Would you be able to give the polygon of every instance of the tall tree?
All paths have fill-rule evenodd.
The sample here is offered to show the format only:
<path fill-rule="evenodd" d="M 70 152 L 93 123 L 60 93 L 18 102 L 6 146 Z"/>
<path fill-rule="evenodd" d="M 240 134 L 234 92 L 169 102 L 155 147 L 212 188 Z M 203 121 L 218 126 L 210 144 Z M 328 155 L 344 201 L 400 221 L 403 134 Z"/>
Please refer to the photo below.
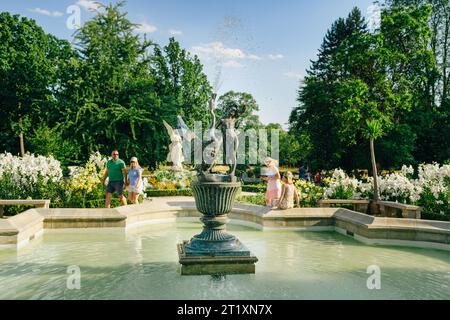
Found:
<path fill-rule="evenodd" d="M 414 108 L 416 112 L 409 114 L 405 121 L 412 129 L 417 136 L 417 145 L 414 155 L 417 162 L 428 162 L 437 161 L 441 162 L 450 158 L 450 62 L 450 2 L 447 0 L 386 0 L 383 6 L 386 10 L 393 12 L 393 11 L 407 7 L 418 6 L 425 4 L 431 6 L 432 11 L 429 17 L 428 23 L 431 33 L 428 39 L 428 47 L 430 48 L 436 64 L 437 69 L 429 71 L 428 84 L 423 88 L 417 88 L 416 94 L 423 96 L 414 100 L 418 102 Z M 415 43 L 410 43 L 413 47 Z"/>
<path fill-rule="evenodd" d="M 318 59 L 312 62 L 312 66 L 307 72 L 305 79 L 300 85 L 298 96 L 299 107 L 294 108 L 290 116 L 290 131 L 300 141 L 307 141 L 311 144 L 308 148 L 307 162 L 314 169 L 318 168 L 327 169 L 341 166 L 348 167 L 353 164 L 351 159 L 361 151 L 356 148 L 346 148 L 339 138 L 338 133 L 338 120 L 332 112 L 338 96 L 338 87 L 341 82 L 364 70 L 364 65 L 354 52 L 362 51 L 357 45 L 363 45 L 359 43 L 355 43 L 354 39 L 368 32 L 366 23 L 359 9 L 354 8 L 346 19 L 341 18 L 336 21 L 328 31 L 319 50 Z M 348 57 L 353 56 L 353 60 Z"/>
<path fill-rule="evenodd" d="M 365 68 L 340 85 L 340 94 L 334 112 L 340 123 L 340 138 L 350 144 L 356 144 L 355 138 L 359 135 L 369 140 L 373 176 L 374 180 L 374 200 L 378 201 L 377 169 L 374 144 L 375 140 L 385 135 L 396 125 L 398 115 L 411 110 L 414 105 L 414 92 L 420 87 L 427 85 L 427 75 L 433 64 L 427 46 L 429 34 L 428 21 L 431 9 L 427 6 L 404 8 L 383 12 L 381 22 L 381 32 L 374 35 L 369 34 L 363 35 L 358 39 L 354 39 L 353 43 L 363 43 L 358 47 L 366 49 L 356 53 L 355 57 L 346 50 L 347 58 L 357 60 L 362 59 Z M 409 53 L 415 58 L 410 59 Z"/>
<path fill-rule="evenodd" d="M 0 142 L 6 149 L 15 150 L 19 149 L 21 154 L 25 154 L 25 138 L 33 126 L 42 116 L 43 108 L 52 102 L 53 97 L 51 88 L 56 84 L 54 75 L 56 71 L 56 66 L 51 46 L 52 42 L 49 36 L 32 20 L 5 12 L 1 12 L 0 17 L 0 117 L 3 120 L 0 125 Z M 14 147 L 8 140 L 14 137 L 19 138 L 19 148 Z"/>
<path fill-rule="evenodd" d="M 250 93 L 230 91 L 219 97 L 217 104 L 217 113 L 220 119 L 227 113 L 229 108 L 235 105 L 244 110 L 241 117 L 236 124 L 236 126 L 244 130 L 251 129 L 259 129 L 262 125 L 256 112 L 259 111 L 259 107 L 255 99 Z"/>
<path fill-rule="evenodd" d="M 138 136 L 152 120 L 150 112 L 143 107 L 136 105 L 136 101 L 147 103 L 152 103 L 150 94 L 152 86 L 152 79 L 149 75 L 150 61 L 148 50 L 152 45 L 151 41 L 143 40 L 134 32 L 135 25 L 128 20 L 125 13 L 120 11 L 124 4 L 120 2 L 115 5 L 106 6 L 91 20 L 86 23 L 75 35 L 75 42 L 81 57 L 79 72 L 81 83 L 74 88 L 75 96 L 79 97 L 78 104 L 73 110 L 71 116 L 75 121 L 70 129 L 75 130 L 77 138 L 82 141 L 84 146 L 83 150 L 87 155 L 96 149 L 106 153 L 114 146 L 119 146 L 126 156 L 130 156 L 138 151 L 136 146 L 138 142 L 142 143 Z"/>

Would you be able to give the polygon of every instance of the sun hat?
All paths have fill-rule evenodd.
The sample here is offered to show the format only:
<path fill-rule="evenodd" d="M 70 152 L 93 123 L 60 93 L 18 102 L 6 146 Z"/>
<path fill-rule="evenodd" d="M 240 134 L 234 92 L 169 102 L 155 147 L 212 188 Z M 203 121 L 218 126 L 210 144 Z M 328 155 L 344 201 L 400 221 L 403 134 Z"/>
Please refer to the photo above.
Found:
<path fill-rule="evenodd" d="M 130 161 L 131 162 L 136 162 L 137 164 L 138 160 L 137 157 L 132 157 Z"/>

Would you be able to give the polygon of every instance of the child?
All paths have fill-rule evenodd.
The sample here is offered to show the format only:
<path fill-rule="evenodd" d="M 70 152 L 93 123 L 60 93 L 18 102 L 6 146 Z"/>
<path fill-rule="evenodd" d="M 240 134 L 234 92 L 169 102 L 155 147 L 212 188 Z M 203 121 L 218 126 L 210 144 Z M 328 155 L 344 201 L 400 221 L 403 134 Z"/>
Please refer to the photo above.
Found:
<path fill-rule="evenodd" d="M 297 191 L 293 183 L 293 176 L 292 172 L 287 172 L 283 177 L 282 182 L 283 180 L 283 183 L 281 195 L 280 199 L 278 203 L 278 209 L 284 210 L 293 208 L 294 195 L 296 202 L 297 206 L 295 207 L 300 208 L 299 200 L 299 196 Z"/>
<path fill-rule="evenodd" d="M 139 166 L 138 160 L 136 157 L 132 157 L 130 161 L 130 169 L 128 175 L 129 175 L 128 179 L 129 183 L 129 200 L 134 204 L 139 204 L 138 202 L 138 198 L 141 193 L 142 193 L 143 189 L 142 173 L 143 169 Z"/>

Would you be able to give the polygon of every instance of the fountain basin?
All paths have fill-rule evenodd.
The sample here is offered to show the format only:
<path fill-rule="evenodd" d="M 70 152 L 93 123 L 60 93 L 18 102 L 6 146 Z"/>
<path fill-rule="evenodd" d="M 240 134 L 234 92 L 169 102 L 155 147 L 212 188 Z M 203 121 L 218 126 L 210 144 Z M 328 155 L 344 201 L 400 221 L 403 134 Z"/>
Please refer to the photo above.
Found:
<path fill-rule="evenodd" d="M 223 277 L 199 276 L 181 276 L 176 245 L 179 239 L 186 239 L 201 227 L 197 217 L 184 217 L 179 216 L 175 221 L 152 220 L 154 224 L 136 225 L 130 228 L 46 229 L 41 237 L 37 238 L 21 249 L 0 249 L 0 299 L 50 299 L 54 300 L 71 299 L 96 299 L 115 300 L 120 299 L 223 300 L 360 299 L 450 299 L 450 252 L 428 249 L 365 245 L 351 237 L 342 235 L 333 231 L 309 232 L 285 228 L 263 230 L 259 228 L 240 225 L 242 221 L 232 220 L 228 226 L 231 232 L 240 238 L 259 258 L 256 274 L 240 274 Z M 367 273 L 367 267 L 377 265 L 381 270 L 381 290 L 369 290 L 366 285 L 371 273 Z M 69 290 L 66 285 L 71 274 L 67 269 L 72 266 L 78 266 L 81 273 L 80 290 Z"/>

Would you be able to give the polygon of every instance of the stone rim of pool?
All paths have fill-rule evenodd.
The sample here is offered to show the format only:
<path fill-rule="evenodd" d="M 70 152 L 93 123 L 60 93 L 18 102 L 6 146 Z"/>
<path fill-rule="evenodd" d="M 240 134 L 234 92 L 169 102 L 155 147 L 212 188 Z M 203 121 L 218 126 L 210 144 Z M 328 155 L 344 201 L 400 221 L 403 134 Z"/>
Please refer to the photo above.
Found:
<path fill-rule="evenodd" d="M 245 225 L 264 230 L 273 230 L 286 229 L 312 231 L 335 231 L 353 238 L 368 245 L 376 244 L 438 249 L 450 251 L 450 222 L 375 217 L 341 208 L 304 208 L 281 211 L 259 206 L 236 204 L 229 216 L 234 223 Z M 44 229 L 101 228 L 123 228 L 127 229 L 146 224 L 151 224 L 175 221 L 180 218 L 200 217 L 192 197 L 169 197 L 167 198 L 153 198 L 151 202 L 140 205 L 134 205 L 110 209 L 31 209 L 18 215 L 5 219 L 0 219 L 0 247 L 12 247 L 19 248 L 24 246 L 34 239 L 42 235 Z"/>

